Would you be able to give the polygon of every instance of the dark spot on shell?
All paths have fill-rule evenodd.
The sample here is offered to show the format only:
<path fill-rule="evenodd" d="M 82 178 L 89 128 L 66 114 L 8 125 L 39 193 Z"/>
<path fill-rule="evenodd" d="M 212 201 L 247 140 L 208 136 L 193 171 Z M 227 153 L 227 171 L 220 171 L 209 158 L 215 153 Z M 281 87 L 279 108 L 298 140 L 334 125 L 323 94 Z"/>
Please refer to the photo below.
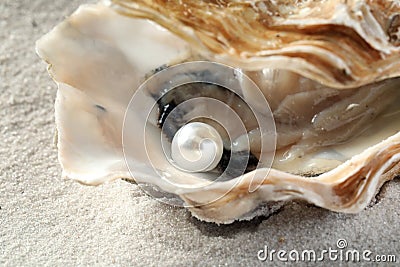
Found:
<path fill-rule="evenodd" d="M 154 73 L 155 74 L 163 70 L 168 68 L 168 65 L 165 64 L 157 68 L 153 71 Z"/>
<path fill-rule="evenodd" d="M 107 111 L 106 108 L 102 107 L 104 106 L 98 105 L 96 103 L 95 107 L 103 112 L 106 112 Z"/>
<path fill-rule="evenodd" d="M 169 66 L 167 64 L 163 64 L 165 65 L 162 65 L 152 70 L 148 73 L 145 75 L 145 79 L 147 79 L 159 72 L 164 70 L 168 68 Z"/>
<path fill-rule="evenodd" d="M 390 38 L 390 42 L 394 45 L 396 46 L 400 46 L 400 38 L 399 40 L 400 32 L 400 16 L 398 13 L 391 18 L 387 31 L 387 32 Z"/>
<path fill-rule="evenodd" d="M 230 179 L 241 175 L 247 173 L 256 169 L 259 162 L 258 158 L 254 156 L 251 152 L 246 151 L 242 151 L 230 153 L 232 151 L 224 148 L 223 155 L 220 162 L 217 167 L 218 171 L 221 173 L 226 173 L 220 178 L 223 180 Z M 247 163 L 245 168 L 243 168 L 243 164 L 247 159 Z"/>

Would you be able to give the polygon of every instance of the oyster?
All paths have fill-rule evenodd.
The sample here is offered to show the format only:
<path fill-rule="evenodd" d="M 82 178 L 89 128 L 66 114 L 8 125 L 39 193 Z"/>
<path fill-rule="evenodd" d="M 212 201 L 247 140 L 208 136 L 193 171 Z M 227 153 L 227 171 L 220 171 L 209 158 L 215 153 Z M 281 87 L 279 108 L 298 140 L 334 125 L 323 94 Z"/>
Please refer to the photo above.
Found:
<path fill-rule="evenodd" d="M 113 0 L 80 7 L 75 13 L 36 43 L 38 53 L 49 65 L 49 72 L 58 85 L 55 114 L 58 133 L 59 160 L 65 176 L 85 184 L 95 185 L 120 178 L 134 180 L 153 196 L 170 203 L 181 204 L 202 220 L 220 223 L 228 223 L 238 219 L 250 219 L 261 212 L 272 212 L 282 202 L 294 199 L 302 199 L 321 207 L 335 211 L 354 213 L 364 209 L 384 182 L 393 178 L 399 173 L 400 151 L 400 65 L 400 1 L 336 0 L 306 1 L 289 0 L 271 1 L 207 1 Z M 193 159 L 194 165 L 182 158 L 180 152 Z M 199 153 L 202 161 L 196 161 Z"/>

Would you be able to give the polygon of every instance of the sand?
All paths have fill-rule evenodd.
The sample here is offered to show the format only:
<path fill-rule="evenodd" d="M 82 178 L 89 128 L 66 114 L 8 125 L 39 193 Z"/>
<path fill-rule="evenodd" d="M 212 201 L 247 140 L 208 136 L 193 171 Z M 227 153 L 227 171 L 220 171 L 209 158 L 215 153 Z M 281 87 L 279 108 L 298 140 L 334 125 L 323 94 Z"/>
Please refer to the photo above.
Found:
<path fill-rule="evenodd" d="M 371 250 L 373 254 L 396 254 L 400 263 L 400 183 L 398 178 L 385 185 L 374 204 L 359 214 L 353 215 L 337 214 L 301 202 L 291 202 L 270 217 L 259 217 L 249 222 L 239 222 L 224 227 L 195 220 L 185 209 L 171 207 L 157 202 L 144 194 L 134 185 L 121 181 L 96 187 L 85 186 L 69 180 L 62 179 L 56 149 L 53 145 L 54 125 L 53 106 L 57 88 L 46 73 L 46 66 L 35 54 L 34 42 L 85 1 L 55 0 L 0 0 L 0 7 L 0 266 L 75 266 L 79 265 L 118 266 L 134 265 L 195 266 L 224 265 L 243 266 L 268 264 L 257 259 L 258 251 L 264 248 L 292 250 L 313 249 L 317 251 L 330 248 L 335 249 L 338 239 L 346 239 L 349 249 Z M 325 264 L 347 264 L 343 262 L 325 260 Z M 275 265 L 283 265 L 276 260 Z"/>

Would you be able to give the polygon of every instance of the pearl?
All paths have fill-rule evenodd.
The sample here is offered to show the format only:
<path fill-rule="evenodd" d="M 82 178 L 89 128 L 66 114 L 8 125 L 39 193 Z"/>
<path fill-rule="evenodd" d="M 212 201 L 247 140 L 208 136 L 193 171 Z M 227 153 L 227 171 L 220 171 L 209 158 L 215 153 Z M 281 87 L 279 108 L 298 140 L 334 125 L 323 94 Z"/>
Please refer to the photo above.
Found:
<path fill-rule="evenodd" d="M 172 163 L 178 168 L 184 171 L 191 172 L 205 172 L 214 169 L 218 164 L 222 157 L 223 151 L 223 141 L 220 135 L 216 129 L 209 125 L 201 122 L 193 122 L 185 125 L 179 129 L 172 140 L 171 153 Z"/>

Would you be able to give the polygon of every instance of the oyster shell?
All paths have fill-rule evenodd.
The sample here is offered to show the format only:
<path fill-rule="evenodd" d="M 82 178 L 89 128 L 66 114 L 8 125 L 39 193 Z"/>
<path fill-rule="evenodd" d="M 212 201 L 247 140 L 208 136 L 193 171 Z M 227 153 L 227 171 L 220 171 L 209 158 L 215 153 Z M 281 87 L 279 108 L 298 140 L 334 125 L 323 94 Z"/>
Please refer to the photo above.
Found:
<path fill-rule="evenodd" d="M 65 176 L 86 184 L 95 185 L 120 178 L 132 179 L 143 186 L 148 193 L 165 201 L 186 206 L 198 218 L 211 222 L 226 223 L 255 216 L 257 208 L 267 204 L 266 213 L 278 207 L 272 203 L 296 199 L 303 199 L 318 206 L 340 212 L 358 212 L 365 208 L 383 183 L 399 174 L 400 150 L 400 84 L 399 26 L 400 3 L 396 1 L 327 0 L 322 1 L 189 1 L 113 0 L 94 5 L 81 6 L 75 13 L 36 43 L 38 53 L 49 65 L 49 72 L 58 85 L 56 106 L 59 158 Z M 224 143 L 224 152 L 216 168 L 211 171 L 193 172 L 182 171 L 164 157 L 163 146 L 171 143 L 178 129 L 205 112 L 209 114 L 217 110 L 211 102 L 185 107 L 178 105 L 190 99 L 199 97 L 217 99 L 236 111 L 244 125 L 244 132 L 222 131 L 218 125 L 203 118 L 197 120 L 217 128 Z M 200 60 L 214 61 L 234 67 L 231 86 L 236 88 L 237 99 L 217 86 L 188 87 L 180 87 L 171 94 L 164 92 L 166 81 L 177 81 L 181 85 L 196 73 L 188 67 L 186 73 L 174 73 L 176 64 Z M 205 70 L 215 67 L 208 62 L 202 62 L 202 76 L 219 81 L 229 80 L 224 72 Z M 177 115 L 167 128 L 162 118 L 173 114 L 172 103 Z M 272 125 L 274 132 L 263 131 L 257 118 Z M 262 142 L 267 142 L 268 152 L 260 149 Z M 224 154 L 232 164 L 222 164 Z M 163 72 L 164 80 L 154 77 Z M 268 156 L 271 151 L 276 154 L 274 159 Z M 243 135 L 248 142 L 242 147 Z M 260 90 L 252 90 L 254 82 Z"/>

